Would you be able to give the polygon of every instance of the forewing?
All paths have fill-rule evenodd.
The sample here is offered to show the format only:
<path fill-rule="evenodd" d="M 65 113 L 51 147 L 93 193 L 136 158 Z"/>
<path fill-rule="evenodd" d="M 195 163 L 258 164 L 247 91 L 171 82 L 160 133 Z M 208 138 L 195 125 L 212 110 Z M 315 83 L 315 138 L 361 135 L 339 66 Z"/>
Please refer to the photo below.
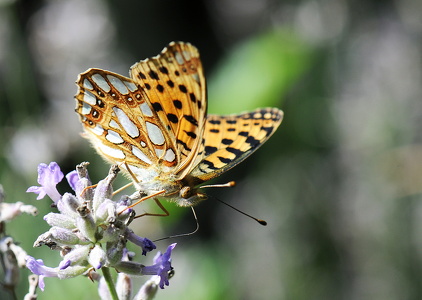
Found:
<path fill-rule="evenodd" d="M 283 116 L 283 112 L 276 108 L 266 108 L 240 114 L 226 116 L 212 115 L 207 116 L 204 134 L 204 142 L 201 148 L 200 155 L 203 155 L 202 159 L 189 175 L 193 177 L 191 180 L 196 184 L 209 180 L 232 168 L 236 165 L 241 162 L 261 146 L 275 131 L 281 123 Z"/>
<path fill-rule="evenodd" d="M 84 128 L 85 134 L 102 157 L 110 162 L 119 164 L 124 162 L 131 166 L 144 169 L 159 163 L 164 167 L 168 167 L 169 171 L 177 166 L 180 158 L 176 154 L 176 146 L 170 132 L 165 127 L 151 106 L 147 95 L 139 85 L 128 78 L 117 74 L 99 69 L 90 69 L 78 76 L 77 84 L 79 88 L 78 93 L 75 97 L 77 102 L 76 111 L 79 115 Z"/>
<path fill-rule="evenodd" d="M 182 177 L 191 170 L 199 149 L 207 109 L 206 94 L 206 84 L 198 50 L 189 43 L 171 42 L 158 56 L 141 61 L 132 66 L 130 72 L 131 77 L 146 93 L 154 111 L 175 137 L 176 150 L 180 158 L 180 163 L 175 171 L 175 175 Z"/>

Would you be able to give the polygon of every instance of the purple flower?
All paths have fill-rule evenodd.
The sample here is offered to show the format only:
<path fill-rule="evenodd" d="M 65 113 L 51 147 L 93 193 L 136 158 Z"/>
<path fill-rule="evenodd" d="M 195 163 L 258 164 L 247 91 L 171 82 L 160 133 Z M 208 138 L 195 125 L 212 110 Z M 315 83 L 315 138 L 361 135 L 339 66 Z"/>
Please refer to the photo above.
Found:
<path fill-rule="evenodd" d="M 53 268 L 45 266 L 42 260 L 38 259 L 38 260 L 30 256 L 27 256 L 26 261 L 26 265 L 29 270 L 34 274 L 39 275 L 39 285 L 40 289 L 44 291 L 45 286 L 44 279 L 46 277 L 56 277 L 62 279 L 70 278 L 78 276 L 84 274 L 88 269 L 89 271 L 89 266 L 70 266 L 70 262 L 66 260 L 60 263 L 59 267 Z"/>
<path fill-rule="evenodd" d="M 52 249 L 60 250 L 64 258 L 56 268 L 46 267 L 42 261 L 28 256 L 26 262 L 29 269 L 35 274 L 40 276 L 39 281 L 40 289 L 45 290 L 44 277 L 56 277 L 60 279 L 70 278 L 86 274 L 93 268 L 107 270 L 112 267 L 126 276 L 133 275 L 154 275 L 155 290 L 169 284 L 169 277 L 172 269 L 170 255 L 176 244 L 170 245 L 164 254 L 158 253 L 152 266 L 147 266 L 129 259 L 129 253 L 126 247 L 128 240 L 141 248 L 143 255 L 157 248 L 153 242 L 148 239 L 137 235 L 128 227 L 136 214 L 130 206 L 132 199 L 128 196 L 123 196 L 117 201 L 113 200 L 113 191 L 112 184 L 120 170 L 116 165 L 112 166 L 107 177 L 94 186 L 88 177 L 87 163 L 81 163 L 76 168 L 76 172 L 72 172 L 65 176 L 76 194 L 65 193 L 61 197 L 56 188 L 56 184 L 61 181 L 64 177 L 57 164 L 53 162 L 48 165 L 40 164 L 38 168 L 38 181 L 40 185 L 29 188 L 27 192 L 36 192 L 39 200 L 46 195 L 50 196 L 55 203 L 58 211 L 47 214 L 44 218 L 51 227 L 48 231 L 40 235 L 34 243 L 36 247 L 45 245 Z M 128 290 L 125 286 L 122 290 Z"/>
<path fill-rule="evenodd" d="M 127 239 L 136 245 L 141 247 L 142 249 L 142 255 L 146 255 L 146 253 L 156 249 L 156 247 L 154 243 L 148 239 L 146 238 L 141 237 L 135 234 L 130 230 L 128 230 L 128 232 Z"/>
<path fill-rule="evenodd" d="M 159 285 L 161 289 L 164 289 L 164 285 L 169 285 L 169 272 L 173 269 L 171 265 L 171 251 L 175 248 L 176 244 L 175 242 L 169 246 L 164 254 L 158 252 L 154 259 L 154 265 L 150 266 L 145 266 L 142 271 L 142 274 L 147 275 L 157 275 L 161 277 Z"/>
<path fill-rule="evenodd" d="M 58 277 L 58 268 L 53 268 L 45 266 L 42 260 L 40 259 L 36 260 L 36 259 L 30 256 L 27 257 L 26 265 L 29 270 L 33 273 L 37 275 L 39 275 L 39 286 L 42 291 L 44 291 L 45 285 L 44 281 L 44 277 Z"/>
<path fill-rule="evenodd" d="M 64 176 L 60 169 L 60 168 L 56 162 L 51 162 L 48 166 L 43 163 L 39 164 L 38 169 L 38 183 L 42 186 L 33 186 L 27 189 L 27 192 L 33 192 L 38 194 L 37 200 L 44 198 L 46 194 L 52 199 L 55 204 L 60 200 L 61 196 L 57 190 L 56 185 L 62 180 Z"/>
<path fill-rule="evenodd" d="M 66 178 L 69 184 L 74 191 L 76 190 L 76 185 L 79 179 L 79 176 L 76 170 L 74 170 L 70 172 L 66 175 Z"/>

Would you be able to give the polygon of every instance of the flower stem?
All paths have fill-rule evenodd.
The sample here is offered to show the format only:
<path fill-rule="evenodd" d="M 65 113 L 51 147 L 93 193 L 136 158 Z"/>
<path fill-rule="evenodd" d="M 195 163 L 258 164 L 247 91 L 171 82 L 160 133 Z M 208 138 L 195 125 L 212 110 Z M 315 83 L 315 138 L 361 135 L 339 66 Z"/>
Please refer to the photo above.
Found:
<path fill-rule="evenodd" d="M 103 275 L 109 289 L 110 293 L 111 296 L 113 300 L 119 300 L 113 281 L 112 277 L 111 276 L 110 269 L 106 267 L 102 267 L 101 270 L 102 268 Z"/>

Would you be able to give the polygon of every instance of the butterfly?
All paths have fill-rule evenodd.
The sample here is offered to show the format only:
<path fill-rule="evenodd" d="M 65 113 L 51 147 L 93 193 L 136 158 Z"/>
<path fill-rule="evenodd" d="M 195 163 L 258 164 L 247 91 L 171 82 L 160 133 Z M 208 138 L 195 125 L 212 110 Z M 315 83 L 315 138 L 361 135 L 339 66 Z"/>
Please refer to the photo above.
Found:
<path fill-rule="evenodd" d="M 138 62 L 130 68 L 130 78 L 100 69 L 92 68 L 79 75 L 77 82 L 78 92 L 75 98 L 77 103 L 76 110 L 84 129 L 84 135 L 103 158 L 110 163 L 117 164 L 132 177 L 135 187 L 145 195 L 153 198 L 157 201 L 158 196 L 186 207 L 194 205 L 208 197 L 201 190 L 201 184 L 220 175 L 235 166 L 246 158 L 265 142 L 277 129 L 283 119 L 283 112 L 276 108 L 262 108 L 234 115 L 207 115 L 207 106 L 206 83 L 198 49 L 189 43 L 179 42 L 171 42 L 159 55 Z"/>

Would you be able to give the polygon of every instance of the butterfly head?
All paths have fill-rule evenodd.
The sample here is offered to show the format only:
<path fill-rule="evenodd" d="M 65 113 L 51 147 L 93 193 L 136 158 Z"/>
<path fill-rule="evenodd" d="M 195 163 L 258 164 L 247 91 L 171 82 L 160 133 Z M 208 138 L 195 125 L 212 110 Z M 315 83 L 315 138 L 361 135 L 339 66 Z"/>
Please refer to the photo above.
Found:
<path fill-rule="evenodd" d="M 178 205 L 182 207 L 189 207 L 197 205 L 200 202 L 207 199 L 208 198 L 206 194 L 202 192 L 197 188 L 194 188 L 188 185 L 182 187 L 179 191 L 165 196 L 166 199 L 172 202 L 174 202 Z"/>
<path fill-rule="evenodd" d="M 193 206 L 204 200 L 208 199 L 208 195 L 201 190 L 204 188 L 217 188 L 234 187 L 236 182 L 232 181 L 222 184 L 203 185 L 195 188 L 194 182 L 191 181 L 190 184 L 183 185 L 183 187 L 179 190 L 177 198 L 173 200 L 180 206 L 186 207 Z"/>
<path fill-rule="evenodd" d="M 136 179 L 139 177 L 132 177 L 135 188 L 139 191 L 143 191 L 148 196 L 158 193 L 162 192 L 159 197 L 171 202 L 173 202 L 182 207 L 189 207 L 194 206 L 200 202 L 208 198 L 206 194 L 198 187 L 195 187 L 195 185 L 185 180 L 175 180 L 172 178 L 157 176 L 155 176 L 146 181 L 140 181 Z M 135 176 L 133 173 L 131 176 Z"/>

